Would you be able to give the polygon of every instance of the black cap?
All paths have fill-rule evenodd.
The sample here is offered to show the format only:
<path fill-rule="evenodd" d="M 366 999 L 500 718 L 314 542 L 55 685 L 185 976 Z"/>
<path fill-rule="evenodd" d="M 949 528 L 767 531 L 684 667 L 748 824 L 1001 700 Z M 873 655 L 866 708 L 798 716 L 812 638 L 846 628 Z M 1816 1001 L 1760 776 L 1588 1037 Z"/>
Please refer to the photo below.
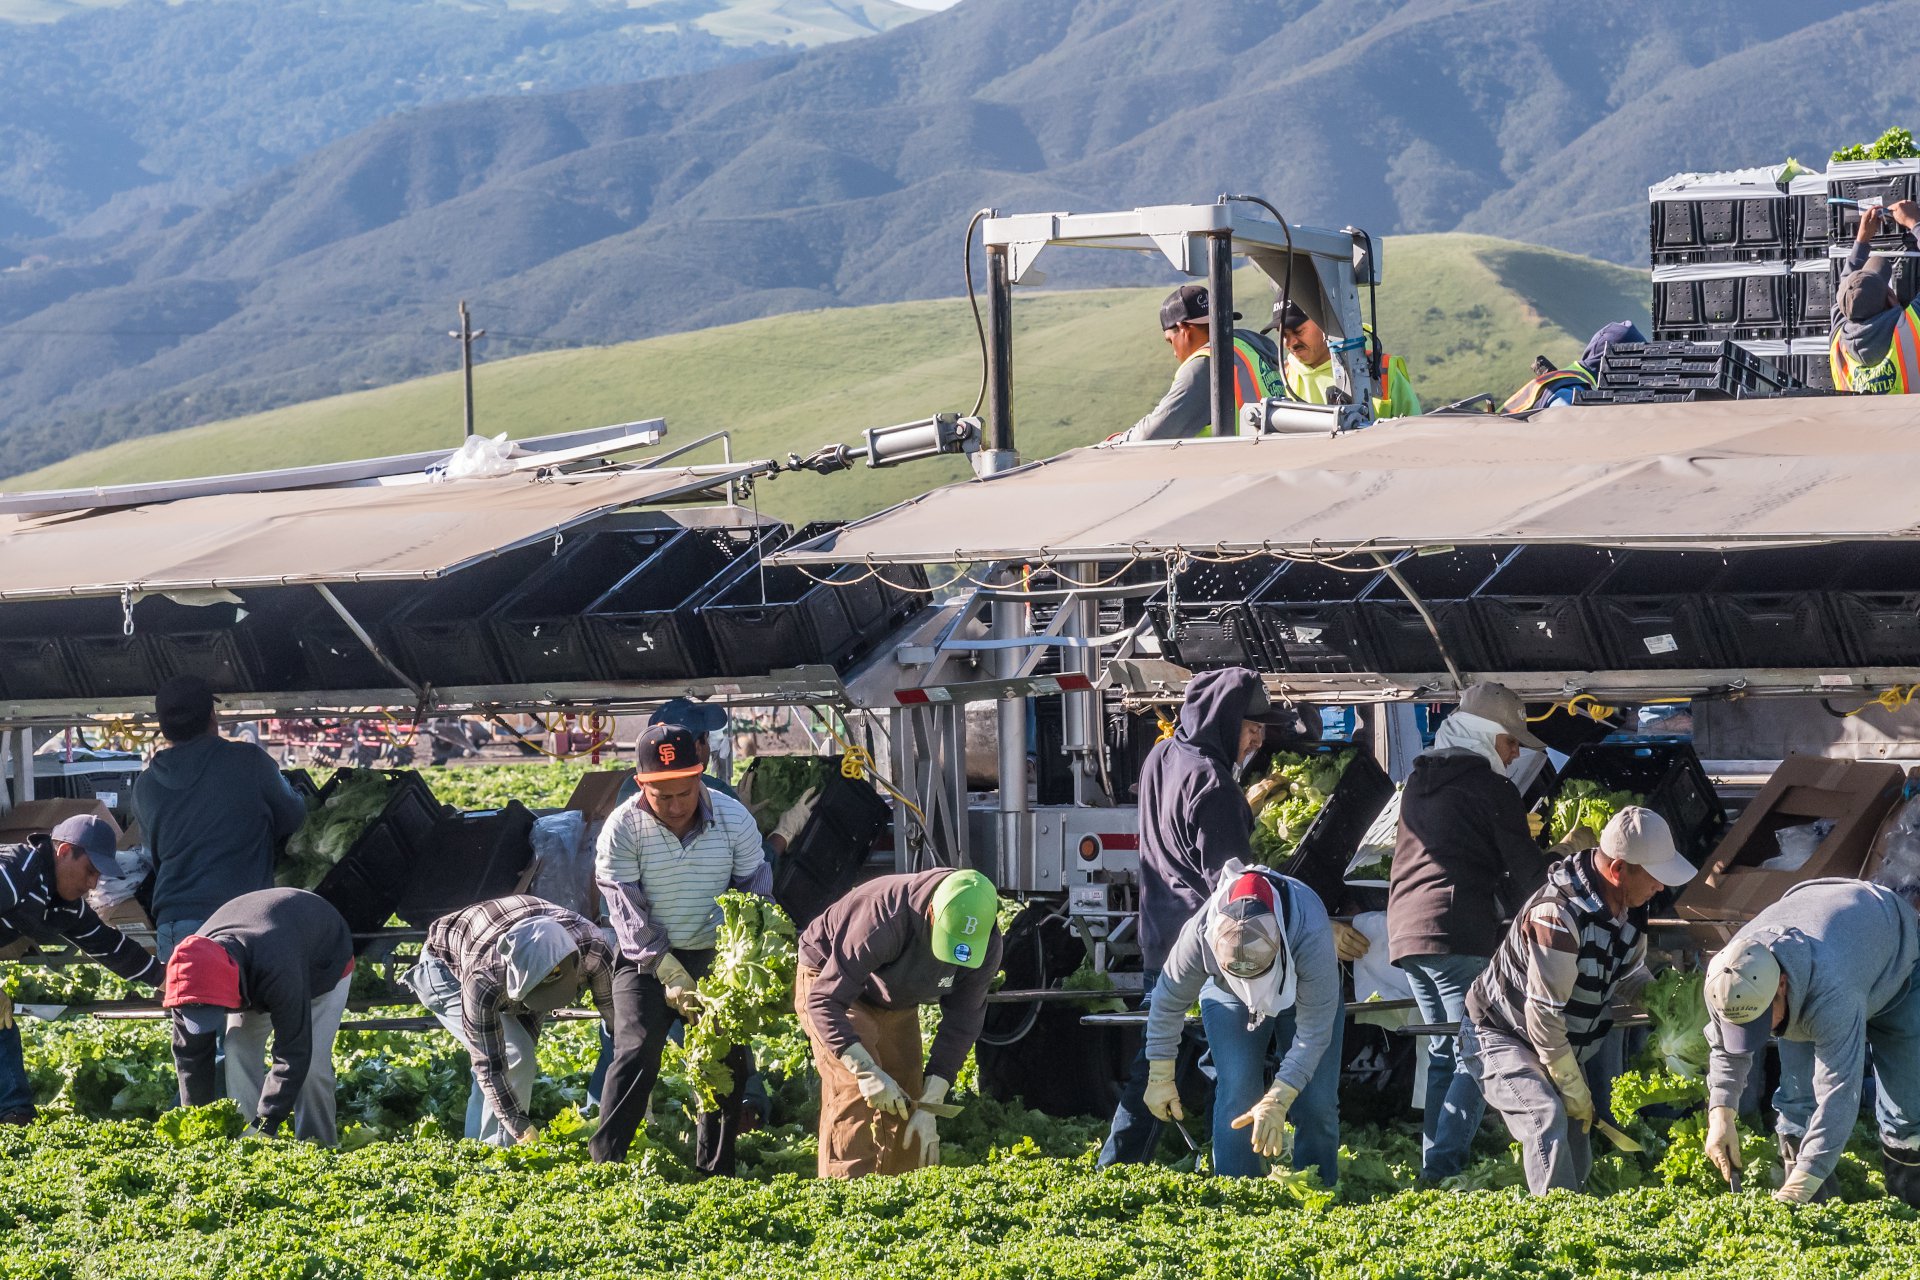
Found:
<path fill-rule="evenodd" d="M 1272 322 L 1275 330 L 1282 332 L 1299 327 L 1307 322 L 1308 317 L 1297 303 L 1290 299 L 1283 305 L 1277 301 L 1273 307 Z"/>
<path fill-rule="evenodd" d="M 636 777 L 640 782 L 658 781 L 697 776 L 704 771 L 696 753 L 696 740 L 694 734 L 684 727 L 664 724 L 654 724 L 645 729 L 636 743 Z"/>
<path fill-rule="evenodd" d="M 204 723 L 212 714 L 217 700 L 207 682 L 198 676 L 182 675 L 170 678 L 159 686 L 155 698 L 155 713 L 158 719 L 169 724 Z"/>
<path fill-rule="evenodd" d="M 1204 285 L 1188 284 L 1177 287 L 1164 301 L 1160 310 L 1160 317 L 1163 331 L 1188 323 L 1208 323 L 1210 318 L 1210 301 L 1208 289 Z M 1233 319 L 1241 319 L 1240 313 L 1234 312 Z"/>

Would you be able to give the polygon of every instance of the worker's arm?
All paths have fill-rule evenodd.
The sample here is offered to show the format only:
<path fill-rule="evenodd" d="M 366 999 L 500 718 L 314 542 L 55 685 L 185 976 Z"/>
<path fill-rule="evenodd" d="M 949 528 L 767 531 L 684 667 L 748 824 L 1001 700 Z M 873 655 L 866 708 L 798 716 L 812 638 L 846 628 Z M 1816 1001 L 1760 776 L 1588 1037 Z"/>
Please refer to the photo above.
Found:
<path fill-rule="evenodd" d="M 951 1081 L 957 1078 L 984 1025 L 986 997 L 1002 966 L 1003 938 L 996 926 L 986 943 L 986 958 L 978 968 L 961 970 L 956 978 L 953 989 L 940 999 L 941 1013 L 938 1029 L 928 1054 L 925 1074 Z"/>
<path fill-rule="evenodd" d="M 820 972 L 810 988 L 806 1004 L 806 1018 L 813 1035 L 836 1057 L 859 1042 L 850 1017 L 851 1006 L 860 999 L 873 971 L 899 957 L 914 940 L 913 924 L 907 911 L 881 917 L 873 927 L 857 937 L 828 937 Z"/>
<path fill-rule="evenodd" d="M 92 908 L 83 901 L 62 909 L 61 932 L 67 940 L 123 979 L 157 987 L 163 982 L 166 970 L 159 960 L 118 930 L 102 922 Z"/>
<path fill-rule="evenodd" d="M 475 1084 L 509 1134 L 517 1141 L 532 1124 L 531 1118 L 513 1096 L 509 1085 L 507 1041 L 500 1006 L 506 994 L 499 973 L 483 973 L 464 977 L 461 986 L 462 1037 L 469 1048 Z"/>
<path fill-rule="evenodd" d="M 596 842 L 595 865 L 596 882 L 606 902 L 609 917 L 623 956 L 637 965 L 643 973 L 651 973 L 670 947 L 666 929 L 653 918 L 644 886 L 641 882 L 640 835 L 637 806 L 623 803 L 605 823 Z"/>
<path fill-rule="evenodd" d="M 1388 416 L 1393 417 L 1415 416 L 1423 413 L 1421 401 L 1412 387 L 1410 378 L 1404 358 L 1392 355 L 1389 359 L 1388 380 L 1389 401 Z"/>
<path fill-rule="evenodd" d="M 1579 935 L 1570 913 L 1557 901 L 1537 903 L 1514 927 L 1521 931 L 1526 961 L 1524 1013 L 1526 1037 L 1544 1062 L 1572 1053 L 1566 1022 L 1568 1005 L 1573 997 L 1578 976 Z"/>
<path fill-rule="evenodd" d="M 1814 1031 L 1811 1049 L 1814 1110 L 1792 1171 L 1802 1172 L 1815 1186 L 1826 1179 L 1836 1167 L 1859 1116 L 1866 1058 L 1865 1013 L 1863 1005 L 1851 1002 L 1844 1008 L 1833 1007 L 1830 1001 L 1828 1009 L 1807 1011 L 1802 1015 Z"/>
<path fill-rule="evenodd" d="M 609 1035 L 614 1023 L 612 980 L 614 961 L 612 948 L 601 939 L 595 938 L 580 947 L 585 985 Z"/>
<path fill-rule="evenodd" d="M 1518 790 L 1504 783 L 1496 793 L 1497 799 L 1488 815 L 1489 833 L 1502 869 L 1504 884 L 1500 896 L 1506 912 L 1515 912 L 1544 884 L 1550 863 L 1530 834 L 1525 812 Z"/>
<path fill-rule="evenodd" d="M 770 898 L 772 894 L 772 871 L 757 826 L 741 805 L 736 815 L 743 820 L 736 822 L 730 819 L 728 829 L 733 858 L 732 873 L 729 884 L 730 889 Z"/>
<path fill-rule="evenodd" d="M 1174 1059 L 1177 1053 L 1187 1014 L 1210 976 L 1207 965 L 1208 945 L 1204 933 L 1208 913 L 1204 909 L 1194 914 L 1182 927 L 1169 951 L 1158 980 L 1150 995 L 1145 1033 L 1145 1054 L 1149 1061 Z"/>
<path fill-rule="evenodd" d="M 1292 917 L 1287 942 L 1296 968 L 1295 1033 L 1275 1075 L 1297 1091 L 1303 1091 L 1314 1077 L 1332 1043 L 1336 1021 L 1344 1015 L 1340 974 L 1333 933 L 1324 905 L 1313 891 L 1289 883 L 1285 890 L 1292 895 Z M 1328 1068 L 1338 1071 L 1337 1061 Z"/>
<path fill-rule="evenodd" d="M 267 1009 L 272 1029 L 271 1066 L 261 1093 L 256 1119 L 261 1128 L 271 1133 L 290 1117 L 310 1070 L 314 1046 L 312 1034 L 312 993 L 308 989 L 303 970 L 299 975 L 275 974 L 253 998 Z M 332 1051 L 329 1044 L 322 1051 Z"/>
<path fill-rule="evenodd" d="M 1205 376 L 1210 365 L 1208 358 L 1192 358 L 1180 365 L 1168 390 L 1154 408 L 1124 435 L 1127 442 L 1198 437 L 1212 422 L 1211 389 Z"/>
<path fill-rule="evenodd" d="M 1653 976 L 1646 962 L 1647 943 L 1644 932 L 1636 944 L 1635 951 L 1631 958 L 1632 964 L 1614 986 L 1613 1003 L 1639 1006 L 1639 999 L 1646 986 L 1651 982 Z"/>
<path fill-rule="evenodd" d="M 253 750 L 257 766 L 261 772 L 260 785 L 269 811 L 274 840 L 283 840 L 295 834 L 305 823 L 308 812 L 306 802 L 291 786 L 268 753 L 256 746 Z"/>
<path fill-rule="evenodd" d="M 12 856 L 0 861 L 0 917 L 4 917 L 18 907 L 24 898 L 26 887 L 21 878 L 23 873 L 19 863 Z"/>
<path fill-rule="evenodd" d="M 1246 866 L 1258 862 L 1251 849 L 1252 816 L 1244 794 L 1233 786 L 1208 783 L 1194 799 L 1190 813 L 1193 843 L 1199 866 L 1210 883 L 1217 879 L 1229 861 L 1237 860 Z"/>
<path fill-rule="evenodd" d="M 1706 1030 L 1710 1051 L 1706 1076 L 1708 1087 L 1708 1105 L 1710 1109 L 1725 1108 L 1739 1111 L 1753 1063 L 1753 1055 L 1749 1053 L 1734 1053 L 1726 1048 L 1720 1020 L 1710 1014 Z"/>

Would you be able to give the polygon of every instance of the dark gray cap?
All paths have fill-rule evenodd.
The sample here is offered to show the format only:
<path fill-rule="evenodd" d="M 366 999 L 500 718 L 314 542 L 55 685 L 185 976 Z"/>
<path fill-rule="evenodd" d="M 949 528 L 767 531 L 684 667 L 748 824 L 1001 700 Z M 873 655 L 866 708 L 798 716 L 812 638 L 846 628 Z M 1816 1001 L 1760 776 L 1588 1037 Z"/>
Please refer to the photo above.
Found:
<path fill-rule="evenodd" d="M 1884 255 L 1875 254 L 1860 268 L 1850 274 L 1842 281 L 1836 294 L 1836 304 L 1845 319 L 1855 321 L 1869 320 L 1890 308 L 1889 293 L 1893 261 Z"/>

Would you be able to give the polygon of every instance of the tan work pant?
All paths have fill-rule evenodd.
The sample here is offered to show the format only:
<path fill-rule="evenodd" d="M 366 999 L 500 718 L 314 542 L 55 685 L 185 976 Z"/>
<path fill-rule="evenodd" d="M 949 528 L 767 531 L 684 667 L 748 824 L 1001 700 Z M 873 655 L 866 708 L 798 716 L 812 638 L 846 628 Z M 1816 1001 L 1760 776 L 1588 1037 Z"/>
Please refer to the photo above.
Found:
<path fill-rule="evenodd" d="M 921 1166 L 920 1151 L 903 1146 L 904 1121 L 874 1110 L 861 1095 L 854 1078 L 819 1038 L 806 1011 L 807 998 L 818 971 L 802 966 L 796 974 L 795 1007 L 810 1043 L 822 1086 L 818 1142 L 818 1176 L 843 1178 L 906 1172 Z M 851 1006 L 850 1018 L 857 1036 L 879 1065 L 913 1099 L 923 1090 L 923 1070 L 917 1008 L 886 1010 L 858 1001 Z"/>

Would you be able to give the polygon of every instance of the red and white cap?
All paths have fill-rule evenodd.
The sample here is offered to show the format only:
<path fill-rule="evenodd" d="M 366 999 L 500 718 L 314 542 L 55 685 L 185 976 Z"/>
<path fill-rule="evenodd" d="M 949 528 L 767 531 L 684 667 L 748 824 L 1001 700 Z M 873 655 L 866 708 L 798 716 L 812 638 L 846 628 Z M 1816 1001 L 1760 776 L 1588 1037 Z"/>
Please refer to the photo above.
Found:
<path fill-rule="evenodd" d="M 1242 978 L 1260 977 L 1273 967 L 1284 949 L 1284 939 L 1278 912 L 1279 907 L 1273 883 L 1268 877 L 1252 871 L 1237 876 L 1214 915 L 1209 939 L 1214 956 L 1229 975 Z"/>

